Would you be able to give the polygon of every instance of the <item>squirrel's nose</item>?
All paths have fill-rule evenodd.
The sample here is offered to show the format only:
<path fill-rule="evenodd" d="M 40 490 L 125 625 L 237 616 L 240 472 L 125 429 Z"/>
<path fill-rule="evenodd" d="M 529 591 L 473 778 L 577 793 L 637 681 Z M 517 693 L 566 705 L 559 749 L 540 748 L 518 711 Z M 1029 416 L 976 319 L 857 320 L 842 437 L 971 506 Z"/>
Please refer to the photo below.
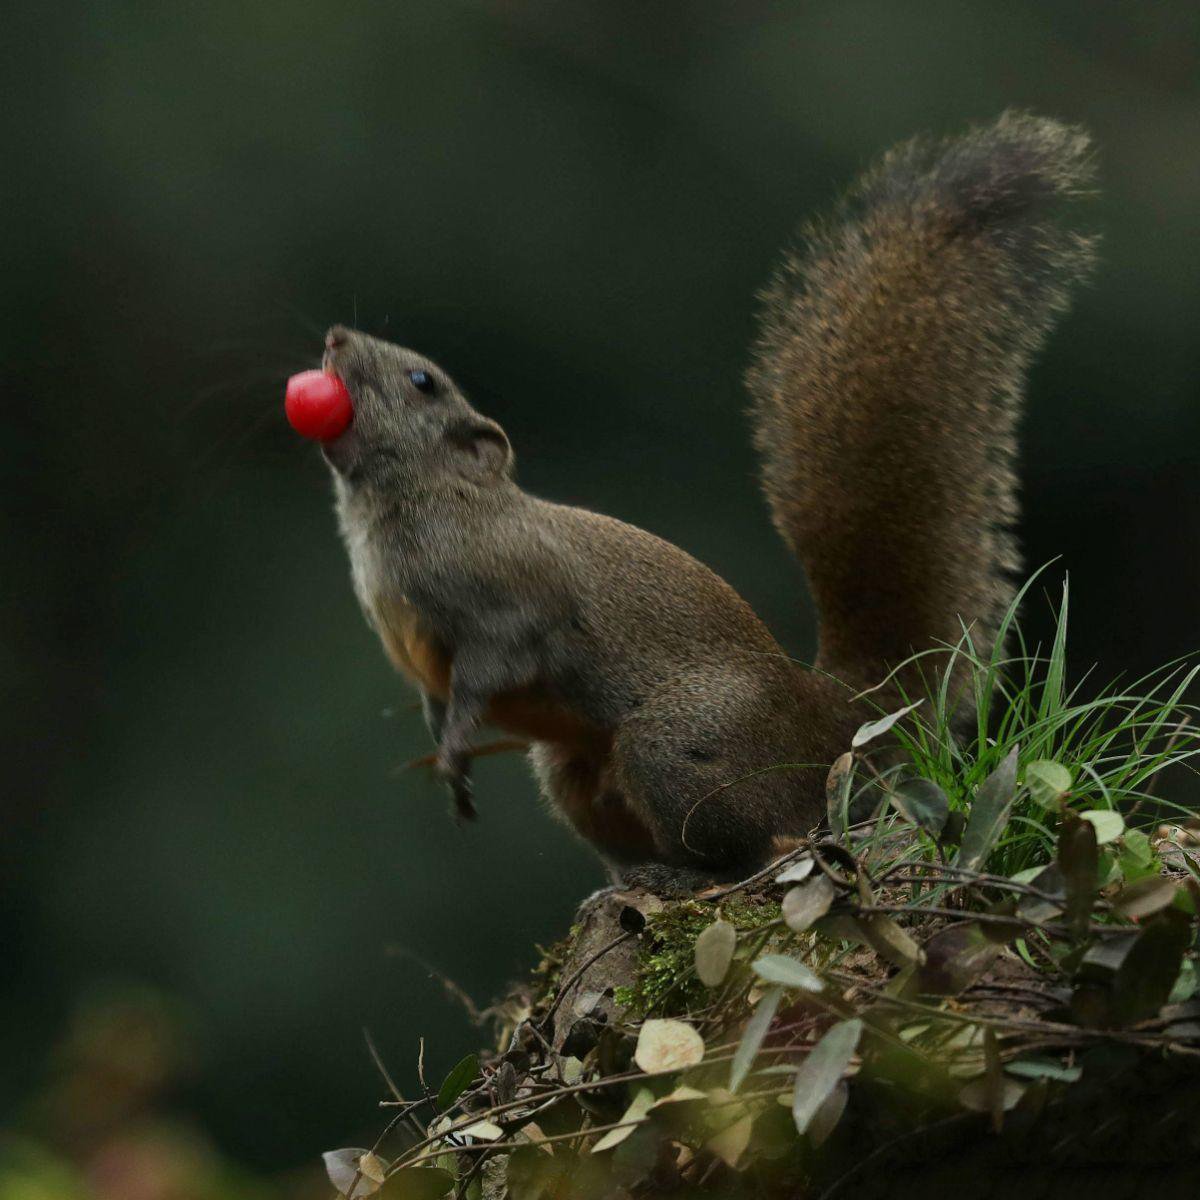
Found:
<path fill-rule="evenodd" d="M 333 325 L 327 332 L 325 338 L 325 345 L 327 349 L 332 350 L 336 349 L 350 341 L 353 335 L 353 331 L 342 325 Z"/>

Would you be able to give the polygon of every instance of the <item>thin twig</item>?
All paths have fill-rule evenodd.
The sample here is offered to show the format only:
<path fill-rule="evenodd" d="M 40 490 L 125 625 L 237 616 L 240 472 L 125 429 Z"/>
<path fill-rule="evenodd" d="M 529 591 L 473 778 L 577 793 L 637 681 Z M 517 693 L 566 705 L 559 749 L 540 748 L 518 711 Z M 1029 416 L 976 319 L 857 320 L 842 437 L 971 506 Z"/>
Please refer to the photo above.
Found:
<path fill-rule="evenodd" d="M 809 850 L 808 838 L 804 843 L 776 859 L 765 867 L 746 878 L 717 892 L 699 896 L 705 903 L 714 903 L 738 891 L 743 890 L 776 871 L 782 866 Z"/>
<path fill-rule="evenodd" d="M 919 1012 L 924 1016 L 957 1022 L 961 1024 L 995 1028 L 1000 1032 L 1022 1030 L 1037 1033 L 1061 1035 L 1067 1042 L 1115 1040 L 1134 1045 L 1176 1047 L 1169 1037 L 1112 1029 L 1098 1029 L 1028 1018 L 992 1017 L 976 1013 L 969 1014 L 931 1005 L 889 994 L 883 989 L 868 984 L 860 978 L 841 972 L 829 972 L 830 976 L 859 986 L 882 1003 Z M 1200 1055 L 1200 1050 L 1192 1052 L 1183 1047 L 1178 1047 L 1184 1052 Z"/>
<path fill-rule="evenodd" d="M 424 1069 L 425 1043 L 424 1037 L 419 1037 L 418 1068 L 418 1076 L 420 1084 L 427 1098 L 432 1097 L 432 1092 L 426 1080 Z"/>
<path fill-rule="evenodd" d="M 364 1025 L 363 1034 L 368 1050 L 376 1068 L 396 1101 L 401 1105 L 405 1105 L 404 1099 L 383 1061 L 369 1030 Z M 376 1152 L 393 1129 L 403 1121 L 407 1121 L 418 1138 L 424 1135 L 424 1130 L 414 1116 L 414 1106 L 408 1105 L 395 1115 L 387 1124 L 376 1140 L 371 1152 Z"/>
<path fill-rule="evenodd" d="M 1073 932 L 1062 925 L 1022 920 L 1019 916 L 971 912 L 964 910 L 933 906 L 923 906 L 875 904 L 856 906 L 845 915 L 874 914 L 903 914 L 940 916 L 969 923 L 974 922 L 1008 926 L 1021 925 L 1022 933 L 1035 930 L 1041 931 L 1065 938 L 1074 936 Z M 1130 926 L 1108 925 L 1093 921 L 1087 928 L 1090 934 L 1129 934 Z"/>

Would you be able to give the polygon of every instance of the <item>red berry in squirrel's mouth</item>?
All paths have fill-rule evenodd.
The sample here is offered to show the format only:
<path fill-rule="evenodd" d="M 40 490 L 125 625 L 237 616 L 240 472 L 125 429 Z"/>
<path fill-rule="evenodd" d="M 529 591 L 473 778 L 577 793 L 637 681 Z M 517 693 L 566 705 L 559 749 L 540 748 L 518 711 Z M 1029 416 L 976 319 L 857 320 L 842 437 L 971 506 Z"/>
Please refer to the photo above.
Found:
<path fill-rule="evenodd" d="M 340 436 L 350 426 L 354 413 L 352 399 L 343 381 L 335 375 L 319 370 L 309 370 L 292 376 L 287 382 L 285 397 L 285 413 L 293 429 L 303 437 L 328 443 Z"/>

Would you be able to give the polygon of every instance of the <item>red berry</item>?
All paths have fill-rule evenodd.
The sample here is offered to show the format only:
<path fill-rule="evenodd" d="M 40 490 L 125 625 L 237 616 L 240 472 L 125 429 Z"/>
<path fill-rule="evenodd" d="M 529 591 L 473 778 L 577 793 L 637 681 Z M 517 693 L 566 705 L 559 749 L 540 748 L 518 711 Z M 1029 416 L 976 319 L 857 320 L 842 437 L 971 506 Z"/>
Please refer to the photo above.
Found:
<path fill-rule="evenodd" d="M 318 370 L 310 370 L 291 376 L 286 385 L 285 410 L 288 421 L 296 432 L 307 438 L 325 442 L 333 441 L 348 428 L 354 416 L 352 399 L 343 381 L 335 375 Z"/>

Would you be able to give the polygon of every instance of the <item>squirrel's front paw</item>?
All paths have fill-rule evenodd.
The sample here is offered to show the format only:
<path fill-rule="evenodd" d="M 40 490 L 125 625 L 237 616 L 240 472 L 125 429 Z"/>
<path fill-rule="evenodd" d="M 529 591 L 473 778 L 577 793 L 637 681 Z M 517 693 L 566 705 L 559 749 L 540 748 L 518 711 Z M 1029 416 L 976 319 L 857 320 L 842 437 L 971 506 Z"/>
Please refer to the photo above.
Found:
<path fill-rule="evenodd" d="M 450 791 L 454 804 L 454 816 L 460 821 L 475 821 L 479 814 L 473 800 L 473 784 L 463 762 L 439 754 L 434 765 L 435 774 L 445 783 Z"/>

